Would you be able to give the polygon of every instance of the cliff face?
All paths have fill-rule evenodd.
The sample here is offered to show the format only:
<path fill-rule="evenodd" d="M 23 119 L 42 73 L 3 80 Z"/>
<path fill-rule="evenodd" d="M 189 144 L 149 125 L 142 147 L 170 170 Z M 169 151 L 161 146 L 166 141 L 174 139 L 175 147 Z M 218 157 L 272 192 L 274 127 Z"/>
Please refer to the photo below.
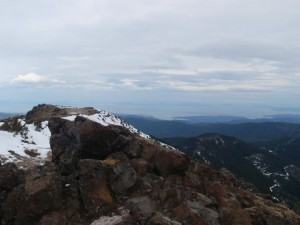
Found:
<path fill-rule="evenodd" d="M 144 138 L 119 126 L 105 126 L 80 116 L 73 121 L 57 118 L 49 118 L 49 127 L 51 134 L 52 161 L 25 171 L 17 168 L 14 164 L 6 163 L 0 167 L 0 217 L 1 225 L 126 225 L 245 225 L 295 225 L 300 224 L 300 217 L 283 205 L 274 203 L 270 200 L 243 189 L 243 185 L 228 172 L 215 170 L 204 164 L 192 160 L 177 150 L 165 147 L 153 140 Z"/>

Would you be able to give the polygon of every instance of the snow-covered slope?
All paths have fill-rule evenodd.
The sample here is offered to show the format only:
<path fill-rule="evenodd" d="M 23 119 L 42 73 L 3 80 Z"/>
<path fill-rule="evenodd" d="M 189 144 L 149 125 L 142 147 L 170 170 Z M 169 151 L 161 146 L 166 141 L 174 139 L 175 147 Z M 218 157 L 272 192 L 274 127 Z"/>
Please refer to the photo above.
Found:
<path fill-rule="evenodd" d="M 50 146 L 49 142 L 50 138 L 50 132 L 47 121 L 42 122 L 39 127 L 33 124 L 27 124 L 24 119 L 18 119 L 19 124 L 22 126 L 22 131 L 20 132 L 5 131 L 0 129 L 0 161 L 1 163 L 12 162 L 16 162 L 21 161 L 30 157 L 35 159 L 35 161 L 41 161 L 46 158 L 50 150 Z M 0 128 L 5 124 L 2 121 L 0 124 Z"/>
<path fill-rule="evenodd" d="M 0 163 L 15 162 L 17 163 L 29 160 L 39 163 L 43 163 L 51 151 L 50 150 L 50 138 L 51 134 L 49 129 L 47 120 L 41 121 L 37 123 L 30 121 L 20 117 L 16 123 L 21 128 L 16 131 L 12 131 L 4 128 L 6 122 L 7 123 L 10 121 L 0 122 Z M 59 114 L 61 118 L 72 121 L 74 121 L 77 116 L 81 116 L 105 126 L 111 125 L 124 127 L 130 131 L 131 133 L 136 134 L 146 139 L 150 139 L 150 136 L 145 134 L 137 129 L 131 125 L 125 122 L 116 116 L 112 114 L 102 110 L 92 114 L 82 114 L 80 109 L 72 110 L 71 111 L 69 107 L 66 115 L 62 116 Z M 63 108 L 58 108 L 61 110 Z M 40 119 L 40 113 L 39 116 Z"/>
<path fill-rule="evenodd" d="M 118 117 L 106 111 L 101 110 L 98 113 L 90 115 L 80 114 L 63 117 L 62 118 L 70 121 L 74 121 L 77 116 L 79 116 L 83 117 L 100 124 L 103 126 L 110 126 L 110 125 L 123 127 L 129 130 L 131 133 L 136 134 L 145 139 L 153 141 L 157 143 L 161 146 L 165 148 L 165 150 L 171 151 L 175 151 L 180 154 L 184 154 L 182 152 L 175 148 L 169 145 L 151 138 L 150 136 L 144 133 L 133 126 L 127 123 Z"/>
<path fill-rule="evenodd" d="M 86 118 L 90 120 L 98 123 L 102 125 L 103 126 L 110 126 L 108 125 L 120 126 L 124 127 L 130 131 L 131 133 L 141 135 L 139 136 L 143 137 L 147 139 L 150 139 L 150 136 L 145 134 L 137 129 L 131 125 L 123 121 L 123 120 L 116 116 L 106 111 L 105 111 L 102 110 L 97 113 L 92 115 L 88 115 L 82 114 L 74 115 L 63 117 L 62 118 L 70 121 L 74 121 L 77 116 L 80 116 Z"/>

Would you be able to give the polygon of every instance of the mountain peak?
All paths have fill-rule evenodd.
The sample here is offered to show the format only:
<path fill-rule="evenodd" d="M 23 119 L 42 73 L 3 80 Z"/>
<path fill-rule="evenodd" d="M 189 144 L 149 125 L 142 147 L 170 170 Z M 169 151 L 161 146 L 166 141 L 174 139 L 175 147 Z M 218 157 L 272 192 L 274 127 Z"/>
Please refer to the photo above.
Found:
<path fill-rule="evenodd" d="M 22 167 L 27 167 L 33 164 L 42 164 L 49 159 L 51 151 L 50 146 L 50 138 L 51 134 L 48 125 L 49 120 L 55 118 L 59 118 L 70 121 L 74 121 L 78 117 L 84 118 L 104 126 L 116 126 L 123 127 L 131 133 L 146 139 L 150 139 L 150 137 L 113 114 L 103 110 L 98 110 L 92 107 L 85 107 L 81 108 L 57 106 L 48 104 L 41 104 L 34 107 L 24 116 L 20 116 L 3 120 L 0 124 L 0 163 L 14 162 L 18 164 Z"/>
<path fill-rule="evenodd" d="M 235 224 L 246 225 L 300 225 L 300 217 L 286 206 L 275 203 L 268 199 L 243 189 L 242 183 L 227 171 L 215 170 L 205 164 L 192 160 L 186 155 L 166 148 L 154 140 L 144 138 L 137 134 L 133 133 L 124 126 L 105 125 L 89 119 L 84 116 L 76 116 L 74 120 L 57 117 L 52 117 L 48 122 L 48 127 L 51 132 L 51 141 L 52 160 L 42 165 L 34 166 L 27 170 L 22 170 L 10 163 L 0 166 L 0 220 L 3 225 L 151 225 L 229 225 Z"/>

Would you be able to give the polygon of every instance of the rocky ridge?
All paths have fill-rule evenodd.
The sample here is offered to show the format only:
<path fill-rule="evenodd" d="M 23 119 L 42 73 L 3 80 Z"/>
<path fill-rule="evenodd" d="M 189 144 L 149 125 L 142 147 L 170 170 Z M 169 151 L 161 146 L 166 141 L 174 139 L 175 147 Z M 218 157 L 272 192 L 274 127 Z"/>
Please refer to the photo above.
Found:
<path fill-rule="evenodd" d="M 205 164 L 192 160 L 186 155 L 163 146 L 159 143 L 135 133 L 122 126 L 105 126 L 86 117 L 78 115 L 72 120 L 63 119 L 61 115 L 48 118 L 48 126 L 51 133 L 50 144 L 53 158 L 42 165 L 34 165 L 26 170 L 18 168 L 14 163 L 6 163 L 0 167 L 0 225 L 135 225 L 284 225 L 300 225 L 300 216 L 285 206 L 273 202 L 271 198 L 252 193 L 244 189 L 242 183 L 226 170 L 215 170 Z M 43 116 L 39 121 L 45 121 Z"/>
<path fill-rule="evenodd" d="M 20 167 L 28 168 L 33 165 L 42 164 L 51 158 L 50 139 L 51 134 L 48 125 L 48 121 L 52 118 L 63 118 L 72 121 L 78 116 L 84 117 L 102 125 L 103 126 L 109 126 L 111 125 L 124 127 L 132 133 L 137 134 L 145 138 L 150 139 L 149 136 L 141 132 L 129 124 L 112 114 L 103 110 L 97 110 L 91 107 L 80 108 L 62 107 L 52 105 L 42 104 L 35 107 L 24 116 L 18 116 L 0 121 L 0 163 L 14 162 Z"/>

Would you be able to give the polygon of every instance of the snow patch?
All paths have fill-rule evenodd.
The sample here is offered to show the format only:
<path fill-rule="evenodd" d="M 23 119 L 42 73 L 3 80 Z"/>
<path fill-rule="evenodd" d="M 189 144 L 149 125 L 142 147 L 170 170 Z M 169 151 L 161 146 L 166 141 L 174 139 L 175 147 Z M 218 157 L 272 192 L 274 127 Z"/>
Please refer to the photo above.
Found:
<path fill-rule="evenodd" d="M 100 112 L 92 115 L 83 115 L 85 114 L 73 115 L 64 117 L 62 118 L 70 121 L 74 121 L 78 115 L 79 116 L 80 116 L 88 119 L 92 121 L 100 124 L 103 126 L 108 126 L 112 125 L 115 126 L 119 126 L 124 127 L 130 131 L 131 133 L 140 135 L 142 137 L 148 139 L 150 139 L 150 136 L 140 131 L 131 125 L 128 124 L 118 117 L 108 112 L 104 111 L 98 111 Z"/>
<path fill-rule="evenodd" d="M 123 127 L 129 130 L 132 134 L 136 134 L 143 138 L 144 138 L 148 140 L 153 140 L 150 136 L 140 131 L 131 125 L 127 123 L 118 117 L 108 112 L 102 110 L 95 114 L 91 115 L 80 114 L 63 117 L 62 118 L 67 120 L 70 121 L 75 121 L 76 117 L 79 116 L 83 117 L 92 121 L 100 124 L 103 126 L 110 126 L 110 125 Z M 167 150 L 170 151 L 174 151 L 178 153 L 183 154 L 182 152 L 171 146 L 161 142 L 157 141 L 158 144 L 163 147 Z"/>
<path fill-rule="evenodd" d="M 274 180 L 274 183 L 269 189 L 272 194 L 276 188 L 280 188 L 281 185 L 280 184 L 277 180 Z"/>
<path fill-rule="evenodd" d="M 91 225 L 115 225 L 120 224 L 123 220 L 123 216 L 115 216 L 109 217 L 106 216 L 102 217 L 92 223 Z"/>
<path fill-rule="evenodd" d="M 33 124 L 26 124 L 25 120 L 19 118 L 19 122 L 22 126 L 22 132 L 16 133 L 0 130 L 0 160 L 2 163 L 9 162 L 15 162 L 20 160 L 24 158 L 34 158 L 38 160 L 46 158 L 50 149 L 50 144 L 49 142 L 51 134 L 48 125 L 48 121 L 43 121 L 39 127 Z M 33 151 L 36 155 L 36 157 L 29 156 L 25 151 Z"/>

